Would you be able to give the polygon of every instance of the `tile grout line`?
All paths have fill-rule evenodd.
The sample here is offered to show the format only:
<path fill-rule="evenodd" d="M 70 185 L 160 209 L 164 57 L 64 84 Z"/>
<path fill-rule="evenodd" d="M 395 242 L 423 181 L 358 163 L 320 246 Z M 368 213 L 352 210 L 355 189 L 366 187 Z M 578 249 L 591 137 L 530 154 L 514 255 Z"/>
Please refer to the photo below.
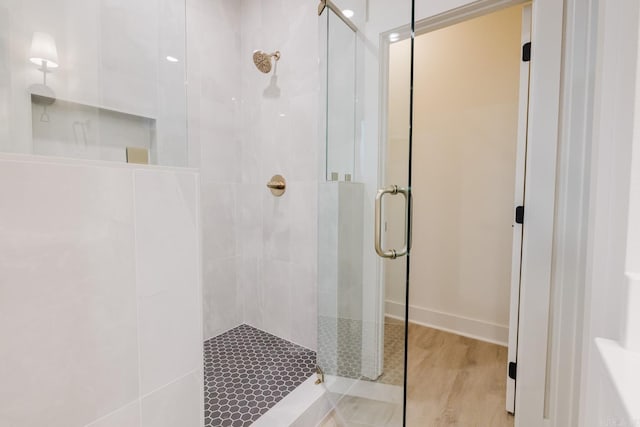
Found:
<path fill-rule="evenodd" d="M 141 400 L 152 395 L 153 394 L 166 388 L 182 380 L 195 373 L 199 373 L 201 371 L 197 368 L 195 369 L 190 371 L 184 374 L 153 390 L 145 394 L 140 397 Z"/>
<path fill-rule="evenodd" d="M 132 174 L 133 215 L 134 256 L 135 284 L 136 310 L 136 327 L 137 347 L 138 369 L 138 390 L 137 395 L 139 422 L 139 426 L 143 426 L 142 400 L 141 396 L 142 392 L 142 376 L 141 339 L 140 307 L 139 286 L 138 252 L 138 241 L 137 218 L 137 195 L 136 186 L 137 182 L 136 171 L 133 169 Z"/>

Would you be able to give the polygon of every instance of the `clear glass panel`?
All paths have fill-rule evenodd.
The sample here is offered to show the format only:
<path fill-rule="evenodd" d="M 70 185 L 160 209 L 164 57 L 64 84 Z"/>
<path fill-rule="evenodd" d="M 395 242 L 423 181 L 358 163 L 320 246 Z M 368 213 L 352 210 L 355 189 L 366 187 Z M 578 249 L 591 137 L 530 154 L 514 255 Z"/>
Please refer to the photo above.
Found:
<path fill-rule="evenodd" d="M 185 68 L 185 0 L 158 0 L 139 2 L 120 0 L 64 0 L 56 1 L 32 0 L 0 0 L 0 151 L 97 160 L 143 162 L 176 166 L 187 166 Z"/>
<path fill-rule="evenodd" d="M 324 374 L 325 384 L 335 408 L 331 415 L 341 424 L 362 423 L 368 425 L 402 426 L 404 421 L 405 369 L 405 305 L 407 286 L 407 257 L 381 258 L 375 251 L 375 201 L 379 189 L 397 186 L 401 191 L 390 191 L 381 199 L 379 236 L 382 248 L 390 253 L 392 249 L 400 253 L 407 242 L 407 220 L 409 211 L 402 190 L 409 191 L 409 150 L 411 90 L 411 46 L 409 41 L 409 56 L 390 57 L 390 45 L 411 37 L 412 1 L 398 2 L 347 0 L 328 3 L 321 16 L 326 24 L 326 33 L 321 36 L 325 48 L 326 72 L 323 89 L 326 93 L 326 181 L 321 183 L 319 191 L 318 338 L 318 365 Z M 394 81 L 394 88 L 389 85 L 390 74 L 405 77 Z M 391 145 L 402 147 L 404 151 L 390 149 Z"/>
<path fill-rule="evenodd" d="M 409 400 L 413 403 L 407 417 L 410 424 L 437 425 L 444 410 L 450 411 L 457 425 L 513 426 L 514 419 L 506 412 L 507 355 L 512 267 L 518 283 L 520 267 L 518 257 L 512 264 L 512 254 L 520 252 L 520 240 L 514 241 L 514 233 L 523 232 L 513 225 L 514 196 L 517 182 L 524 183 L 524 174 L 517 178 L 516 164 L 524 165 L 524 149 L 518 161 L 518 117 L 521 110 L 526 112 L 526 99 L 520 99 L 519 92 L 527 94 L 528 77 L 520 80 L 521 67 L 528 67 L 521 60 L 522 4 L 493 11 L 461 21 L 451 18 L 448 26 L 438 21 L 419 29 L 414 42 L 415 77 L 413 83 L 415 121 L 412 144 L 414 211 L 414 236 L 411 257 L 411 305 L 416 308 L 415 319 L 428 323 L 430 327 L 412 324 L 409 332 L 411 347 L 409 359 L 421 362 L 419 371 L 411 372 Z M 399 59 L 391 63 L 399 64 L 411 57 L 409 41 L 393 44 L 391 54 Z M 455 396 L 444 405 L 431 397 L 444 394 Z M 449 383 L 436 379 L 444 372 L 457 379 Z M 405 86 L 404 71 L 390 78 Z M 407 155 L 403 144 L 397 144 L 398 158 Z M 457 55 L 472 44 L 473 54 Z M 427 411 L 418 410 L 420 406 L 431 408 Z"/>
<path fill-rule="evenodd" d="M 326 95 L 327 105 L 326 174 L 327 180 L 347 180 L 354 175 L 355 147 L 356 67 L 356 33 L 336 15 L 334 11 L 327 9 L 328 32 L 327 37 L 327 91 Z"/>

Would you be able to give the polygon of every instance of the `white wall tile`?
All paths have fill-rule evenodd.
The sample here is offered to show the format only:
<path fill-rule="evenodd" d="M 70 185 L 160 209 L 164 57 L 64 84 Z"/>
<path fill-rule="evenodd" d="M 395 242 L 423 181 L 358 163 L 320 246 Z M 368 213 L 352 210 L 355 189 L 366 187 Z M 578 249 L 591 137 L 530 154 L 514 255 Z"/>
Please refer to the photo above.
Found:
<path fill-rule="evenodd" d="M 202 391 L 203 387 L 203 372 L 199 370 L 191 373 L 162 388 L 142 398 L 142 427 L 198 427 L 202 425 L 204 416 Z"/>
<path fill-rule="evenodd" d="M 240 61 L 242 96 L 240 139 L 242 169 L 238 198 L 245 198 L 238 204 L 243 223 L 238 228 L 238 247 L 243 256 L 256 257 L 259 272 L 257 281 L 243 279 L 241 290 L 243 294 L 245 320 L 269 332 L 312 348 L 315 344 L 316 325 L 315 314 L 317 249 L 317 192 L 316 185 L 318 161 L 317 125 L 319 114 L 319 81 L 317 16 L 309 11 L 308 6 L 298 2 L 267 1 L 259 2 L 245 0 L 241 3 L 241 52 Z M 251 52 L 258 49 L 270 52 L 280 49 L 281 59 L 270 75 L 261 74 L 251 61 Z M 287 181 L 287 191 L 283 197 L 273 197 L 264 186 L 273 174 L 282 174 Z M 275 83 L 280 92 L 278 96 L 264 91 Z M 299 304 L 312 304 L 310 311 L 301 310 Z M 259 244 L 256 244 L 256 228 L 260 227 Z M 256 200 L 261 200 L 261 209 L 256 210 Z"/>
<path fill-rule="evenodd" d="M 317 248 L 318 216 L 317 210 L 318 202 L 317 182 L 311 181 L 303 182 L 295 181 L 290 184 L 289 198 L 290 220 L 289 224 L 290 230 L 290 258 L 293 263 L 301 263 L 307 265 L 313 265 L 317 264 Z"/>
<path fill-rule="evenodd" d="M 206 284 L 203 288 L 204 310 L 204 340 L 208 339 L 243 323 L 241 306 L 238 298 L 238 294 L 236 264 L 236 257 L 232 256 L 225 258 L 219 258 L 208 260 L 204 266 L 203 276 L 206 280 Z"/>
<path fill-rule="evenodd" d="M 232 256 L 237 253 L 236 246 L 236 224 L 238 220 L 236 213 L 236 193 L 234 184 L 214 183 L 216 184 L 203 183 L 202 188 L 203 229 L 204 237 L 203 245 L 204 261 L 208 262 L 213 259 Z"/>
<path fill-rule="evenodd" d="M 202 328 L 199 274 L 199 237 L 197 193 L 197 176 L 190 172 L 135 171 L 136 256 L 137 260 L 139 337 L 140 345 L 140 367 L 141 393 L 146 394 L 202 366 L 201 348 Z"/>
<path fill-rule="evenodd" d="M 193 287 L 197 286 L 198 248 L 197 244 L 199 231 L 197 221 L 197 195 L 196 175 L 192 173 L 140 170 L 135 172 L 136 222 L 136 247 L 138 290 L 139 296 L 150 296 L 188 286 Z"/>
<path fill-rule="evenodd" d="M 296 343 L 313 350 L 317 349 L 317 293 L 315 285 L 316 281 L 316 271 L 315 264 L 308 264 L 304 265 L 292 264 L 291 267 L 291 327 L 291 340 Z"/>
<path fill-rule="evenodd" d="M 241 256 L 236 259 L 236 263 L 238 287 L 238 297 L 243 308 L 243 322 L 260 329 L 264 330 L 264 290 L 262 276 L 260 272 L 260 262 L 261 258 L 257 256 Z"/>
<path fill-rule="evenodd" d="M 290 340 L 297 338 L 313 348 L 316 325 L 308 311 L 298 323 L 291 299 L 292 291 L 299 291 L 299 303 L 309 304 L 316 299 L 317 207 L 319 83 L 317 16 L 306 5 L 294 1 L 266 0 L 262 2 L 226 0 L 190 0 L 194 25 L 200 26 L 193 48 L 197 68 L 190 69 L 190 91 L 199 102 L 193 102 L 192 116 L 199 129 L 193 131 L 199 139 L 203 185 L 205 332 L 206 338 L 245 322 Z M 259 72 L 251 59 L 254 50 L 281 51 L 282 57 L 270 75 Z M 264 186 L 273 174 L 281 174 L 288 180 L 288 190 L 282 198 L 273 197 Z M 280 92 L 276 95 L 269 91 L 275 84 Z M 235 246 L 229 242 L 235 234 Z M 298 276 L 294 284 L 293 272 Z"/>
<path fill-rule="evenodd" d="M 0 158 L 0 307 L 0 417 L 0 425 L 23 426 L 41 425 L 54 426 L 86 425 L 103 426 L 139 426 L 138 401 L 142 393 L 165 385 L 194 370 L 202 370 L 202 333 L 199 273 L 198 187 L 196 173 L 147 168 L 137 169 L 126 166 L 87 165 L 80 162 L 24 158 L 7 160 Z"/>
<path fill-rule="evenodd" d="M 0 161 L 0 310 L 0 425 L 23 426 L 41 425 L 56 426 L 83 425 L 137 399 L 138 381 L 132 191 L 132 176 L 127 170 L 121 169 Z"/>
<path fill-rule="evenodd" d="M 202 366 L 202 322 L 199 296 L 194 286 L 185 286 L 184 289 L 178 289 L 146 297 L 139 297 L 140 347 L 140 370 L 141 392 L 145 394 L 163 386 L 176 378 Z"/>
<path fill-rule="evenodd" d="M 197 162 L 200 166 L 202 181 L 202 223 L 204 335 L 206 339 L 242 323 L 242 307 L 238 298 L 235 259 L 239 245 L 237 237 L 237 203 L 236 185 L 242 178 L 242 156 L 243 148 L 240 131 L 241 94 L 240 65 L 240 2 L 229 0 L 187 0 L 187 19 L 189 23 L 188 51 L 190 55 L 188 71 L 189 85 L 189 127 L 194 149 L 199 149 Z"/>
<path fill-rule="evenodd" d="M 234 119 L 234 115 L 228 111 L 232 107 L 226 103 L 202 102 L 200 113 L 206 119 L 206 123 L 201 123 L 201 139 L 200 143 L 201 155 L 201 167 L 202 179 L 204 183 L 216 183 L 220 184 L 238 182 L 240 178 L 240 155 L 242 148 L 237 138 L 235 128 L 232 123 Z"/>
<path fill-rule="evenodd" d="M 236 234 L 237 250 L 238 254 L 244 257 L 258 257 L 262 255 L 263 247 L 263 211 L 262 198 L 264 193 L 269 191 L 265 186 L 260 186 L 252 184 L 238 184 L 236 192 L 237 196 L 236 205 L 237 223 Z"/>
<path fill-rule="evenodd" d="M 261 265 L 261 272 L 264 300 L 262 309 L 264 314 L 263 321 L 264 330 L 275 335 L 286 339 L 291 340 L 292 325 L 291 298 L 291 274 L 290 263 L 272 259 L 267 259 L 263 258 Z"/>
<path fill-rule="evenodd" d="M 291 208 L 291 195 L 286 193 L 281 197 L 275 197 L 268 191 L 262 191 L 263 209 L 263 255 L 265 259 L 283 261 L 287 262 L 290 260 L 291 228 L 292 215 Z"/>
<path fill-rule="evenodd" d="M 297 181 L 316 181 L 317 177 L 318 154 L 317 149 L 318 127 L 318 116 L 317 109 L 319 105 L 319 95 L 318 91 L 312 91 L 314 92 L 293 96 L 290 101 L 291 106 L 290 111 L 290 121 L 291 129 L 290 133 L 291 143 L 289 146 L 290 152 L 288 158 L 292 160 L 291 174 L 290 179 Z M 315 66 L 318 67 L 317 61 Z"/>

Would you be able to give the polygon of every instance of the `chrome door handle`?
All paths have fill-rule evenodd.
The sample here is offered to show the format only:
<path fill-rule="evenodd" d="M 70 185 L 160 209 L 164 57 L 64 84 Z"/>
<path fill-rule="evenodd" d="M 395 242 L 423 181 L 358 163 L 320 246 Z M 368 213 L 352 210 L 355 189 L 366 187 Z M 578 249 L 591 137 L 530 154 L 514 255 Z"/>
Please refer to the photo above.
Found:
<path fill-rule="evenodd" d="M 375 203 L 375 236 L 374 240 L 376 253 L 381 257 L 393 259 L 407 255 L 409 253 L 411 245 L 410 226 L 412 219 L 410 199 L 411 197 L 411 192 L 409 188 L 404 188 L 393 185 L 379 190 L 376 196 Z M 389 194 L 393 195 L 402 194 L 405 199 L 405 222 L 404 245 L 400 251 L 393 249 L 383 250 L 382 245 L 382 200 L 385 194 Z"/>

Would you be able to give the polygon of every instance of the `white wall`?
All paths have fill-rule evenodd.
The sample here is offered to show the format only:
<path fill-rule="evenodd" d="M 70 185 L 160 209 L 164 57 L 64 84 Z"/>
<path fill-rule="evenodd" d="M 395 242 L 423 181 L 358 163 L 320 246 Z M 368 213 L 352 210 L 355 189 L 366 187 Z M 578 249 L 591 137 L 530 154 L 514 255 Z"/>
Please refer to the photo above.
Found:
<path fill-rule="evenodd" d="M 58 426 L 200 426 L 203 412 L 201 296 L 199 268 L 199 193 L 197 173 L 188 170 L 132 167 L 73 161 L 54 161 L 33 157 L 1 155 L 0 162 L 0 339 L 0 424 L 15 427 L 39 425 Z"/>
<path fill-rule="evenodd" d="M 507 343 L 511 266 L 511 251 L 517 132 L 520 49 L 521 7 L 517 6 L 419 36 L 415 42 L 413 174 L 414 216 L 411 280 L 411 320 L 496 342 Z M 387 179 L 389 183 L 406 181 L 408 160 L 405 113 L 406 97 L 395 95 L 389 107 L 390 118 Z M 391 306 L 404 304 L 404 273 L 389 269 L 387 276 L 387 298 Z M 408 80 L 408 67 L 391 63 L 390 86 L 398 86 Z M 410 56 L 409 40 L 391 46 L 391 58 L 406 64 Z M 404 221 L 401 217 L 391 219 L 392 223 Z"/>

